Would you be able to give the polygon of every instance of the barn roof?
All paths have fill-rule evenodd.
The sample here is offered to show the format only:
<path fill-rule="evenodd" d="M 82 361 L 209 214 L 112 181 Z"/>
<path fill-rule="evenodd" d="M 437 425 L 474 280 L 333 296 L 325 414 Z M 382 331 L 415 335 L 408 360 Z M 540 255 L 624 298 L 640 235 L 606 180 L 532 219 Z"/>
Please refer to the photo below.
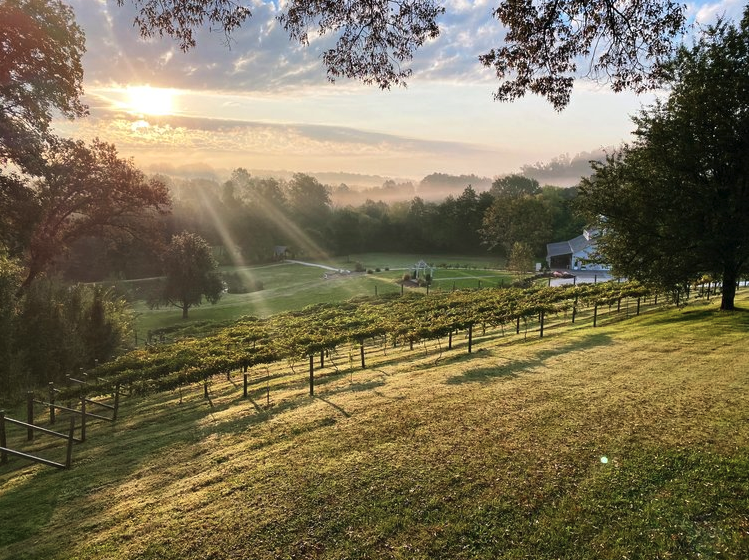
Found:
<path fill-rule="evenodd" d="M 583 234 L 578 236 L 571 240 L 560 242 L 551 243 L 547 244 L 547 256 L 552 257 L 577 253 L 594 244 L 594 242 Z"/>

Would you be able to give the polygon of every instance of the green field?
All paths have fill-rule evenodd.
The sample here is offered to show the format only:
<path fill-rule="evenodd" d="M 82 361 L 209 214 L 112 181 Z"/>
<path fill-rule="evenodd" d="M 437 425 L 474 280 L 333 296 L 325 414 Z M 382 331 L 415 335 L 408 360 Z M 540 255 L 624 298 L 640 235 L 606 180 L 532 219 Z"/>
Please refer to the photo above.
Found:
<path fill-rule="evenodd" d="M 124 400 L 118 423 L 90 425 L 88 443 L 75 446 L 73 469 L 63 472 L 13 459 L 0 470 L 0 560 L 305 558 L 502 559 L 749 558 L 749 368 L 747 311 L 719 312 L 714 303 L 657 311 L 592 329 L 589 322 L 558 326 L 542 339 L 507 333 L 478 338 L 470 356 L 462 338 L 449 353 L 435 342 L 409 349 L 370 346 L 366 370 L 350 367 L 357 362 L 343 349 L 318 373 L 315 398 L 308 397 L 305 363 L 284 363 L 252 372 L 249 400 L 242 397 L 241 375 L 214 379 L 209 402 L 198 388 Z M 17 429 L 9 442 L 59 460 L 62 448 L 44 437 L 29 445 Z M 747 293 L 739 292 L 738 307 L 749 308 Z"/>
<path fill-rule="evenodd" d="M 248 279 L 263 282 L 263 291 L 245 294 L 227 294 L 215 305 L 206 304 L 189 310 L 189 321 L 227 321 L 250 315 L 264 317 L 281 312 L 297 309 L 316 303 L 344 301 L 353 297 L 400 292 L 401 288 L 397 283 L 413 264 L 422 259 L 438 266 L 432 288 L 438 290 L 494 286 L 511 283 L 515 277 L 506 271 L 494 269 L 499 264 L 495 257 L 479 257 L 385 254 L 374 253 L 357 255 L 330 260 L 314 260 L 314 262 L 340 269 L 353 270 L 357 261 L 373 273 L 357 273 L 343 276 L 331 275 L 326 279 L 324 269 L 296 264 L 277 264 L 253 267 L 221 267 L 224 272 L 238 272 Z M 143 342 L 149 331 L 182 323 L 181 311 L 176 308 L 149 309 L 143 301 L 136 301 L 133 306 L 136 316 L 136 330 L 139 342 Z M 438 268 L 447 264 L 450 268 Z M 426 289 L 410 288 L 422 291 Z"/>

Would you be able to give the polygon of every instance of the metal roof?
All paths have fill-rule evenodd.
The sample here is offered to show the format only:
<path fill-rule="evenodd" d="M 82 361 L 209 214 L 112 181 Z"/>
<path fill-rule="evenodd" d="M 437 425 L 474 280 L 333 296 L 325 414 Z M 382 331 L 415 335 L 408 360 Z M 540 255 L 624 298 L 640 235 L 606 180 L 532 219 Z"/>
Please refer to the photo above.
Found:
<path fill-rule="evenodd" d="M 588 239 L 584 234 L 578 236 L 571 240 L 567 241 L 551 243 L 547 244 L 547 257 L 552 257 L 570 254 L 577 253 L 590 246 L 595 244 L 595 241 Z"/>

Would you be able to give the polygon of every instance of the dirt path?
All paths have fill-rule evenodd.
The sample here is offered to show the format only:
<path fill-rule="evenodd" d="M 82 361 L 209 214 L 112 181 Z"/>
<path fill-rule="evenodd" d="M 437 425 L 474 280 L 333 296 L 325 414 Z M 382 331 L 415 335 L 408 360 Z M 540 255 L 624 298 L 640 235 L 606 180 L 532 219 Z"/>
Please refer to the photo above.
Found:
<path fill-rule="evenodd" d="M 288 259 L 284 262 L 320 268 L 331 271 L 345 274 L 350 273 L 350 271 L 329 266 L 315 263 L 310 263 L 301 261 L 293 260 L 288 260 Z"/>

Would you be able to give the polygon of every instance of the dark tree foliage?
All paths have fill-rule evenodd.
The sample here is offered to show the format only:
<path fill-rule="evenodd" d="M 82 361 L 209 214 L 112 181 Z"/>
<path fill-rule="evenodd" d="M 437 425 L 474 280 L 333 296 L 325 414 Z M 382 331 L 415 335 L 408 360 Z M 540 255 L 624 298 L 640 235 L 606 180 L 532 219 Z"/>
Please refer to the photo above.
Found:
<path fill-rule="evenodd" d="M 3 0 L 0 4 L 0 163 L 14 162 L 25 170 L 36 170 L 54 109 L 72 119 L 86 114 L 86 108 L 81 102 L 83 72 L 81 58 L 85 50 L 83 31 L 76 25 L 71 7 L 58 0 Z"/>
<path fill-rule="evenodd" d="M 538 181 L 534 179 L 526 177 L 522 175 L 513 174 L 508 176 L 502 177 L 495 180 L 492 184 L 490 192 L 495 198 L 516 198 L 524 196 L 532 196 L 540 193 L 541 191 Z"/>
<path fill-rule="evenodd" d="M 20 298 L 11 293 L 13 282 L 8 285 L 8 261 L 0 260 L 0 314 L 3 320 L 3 342 L 0 347 L 0 391 L 7 395 L 20 389 L 43 385 L 50 381 L 62 382 L 65 375 L 94 366 L 96 360 L 104 361 L 123 349 L 130 340 L 132 316 L 125 301 L 115 296 L 112 291 L 96 286 L 78 284 L 71 286 L 46 277 L 38 278 Z"/>
<path fill-rule="evenodd" d="M 148 179 L 130 161 L 119 158 L 113 145 L 96 140 L 89 147 L 81 141 L 57 140 L 46 154 L 42 176 L 26 186 L 21 199 L 25 205 L 23 211 L 13 209 L 16 220 L 7 224 L 19 235 L 21 252 L 27 271 L 24 289 L 76 241 L 89 236 L 138 238 L 146 242 L 149 236 L 149 227 L 155 223 L 148 219 L 150 215 L 164 212 L 169 203 L 168 192 L 162 183 L 154 179 Z"/>
<path fill-rule="evenodd" d="M 198 235 L 187 232 L 174 236 L 163 257 L 164 269 L 166 279 L 159 293 L 152 298 L 150 303 L 153 308 L 163 304 L 174 306 L 182 310 L 182 319 L 188 319 L 188 310 L 192 307 L 201 305 L 204 298 L 213 304 L 217 303 L 221 297 L 223 289 L 221 278 L 217 271 L 217 264 L 212 254 L 211 249 L 207 242 Z"/>
<path fill-rule="evenodd" d="M 498 197 L 484 215 L 481 233 L 485 244 L 491 249 L 498 249 L 508 257 L 516 241 L 528 245 L 535 254 L 541 254 L 545 244 L 552 240 L 552 234 L 551 221 L 547 206 L 539 195 L 526 195 L 515 197 Z"/>
<path fill-rule="evenodd" d="M 497 100 L 510 101 L 524 96 L 527 91 L 546 97 L 558 111 L 568 105 L 574 79 L 581 71 L 581 58 L 588 66 L 581 72 L 593 79 L 610 81 L 613 91 L 631 90 L 641 92 L 657 87 L 662 81 L 661 68 L 673 51 L 672 40 L 684 31 L 684 5 L 668 0 L 592 0 L 518 1 L 509 0 L 500 3 L 493 15 L 508 28 L 505 45 L 479 57 L 483 65 L 494 69 L 501 84 L 495 94 Z"/>
<path fill-rule="evenodd" d="M 494 98 L 510 102 L 530 92 L 546 97 L 558 110 L 568 105 L 574 79 L 580 75 L 608 80 L 615 91 L 626 89 L 642 91 L 660 84 L 660 67 L 672 51 L 672 42 L 684 29 L 684 6 L 669 0 L 556 0 L 530 1 L 502 0 L 493 15 L 508 28 L 502 45 L 479 57 L 482 65 L 493 68 L 501 83 Z M 445 10 L 433 0 L 289 0 L 278 19 L 291 38 L 307 45 L 310 33 L 336 35 L 335 46 L 321 54 L 330 80 L 340 77 L 355 78 L 383 88 L 404 84 L 412 70 L 405 66 L 424 42 L 439 35 L 438 18 Z M 130 0 L 139 10 L 135 23 L 145 37 L 166 34 L 177 39 L 184 51 L 195 45 L 193 31 L 206 23 L 229 34 L 252 15 L 249 8 L 236 0 Z M 578 68 L 582 60 L 588 68 Z M 117 0 L 121 6 L 127 0 Z"/>
<path fill-rule="evenodd" d="M 635 119 L 637 141 L 594 167 L 595 175 L 581 185 L 581 201 L 590 216 L 596 218 L 603 232 L 599 245 L 602 257 L 613 265 L 617 274 L 640 279 L 674 290 L 681 289 L 704 274 L 713 274 L 722 278 L 723 292 L 721 309 L 733 309 L 736 281 L 745 272 L 749 255 L 749 11 L 748 7 L 739 28 L 720 23 L 708 29 L 694 48 L 680 50 L 669 69 L 674 84 L 668 99 L 645 110 Z"/>

